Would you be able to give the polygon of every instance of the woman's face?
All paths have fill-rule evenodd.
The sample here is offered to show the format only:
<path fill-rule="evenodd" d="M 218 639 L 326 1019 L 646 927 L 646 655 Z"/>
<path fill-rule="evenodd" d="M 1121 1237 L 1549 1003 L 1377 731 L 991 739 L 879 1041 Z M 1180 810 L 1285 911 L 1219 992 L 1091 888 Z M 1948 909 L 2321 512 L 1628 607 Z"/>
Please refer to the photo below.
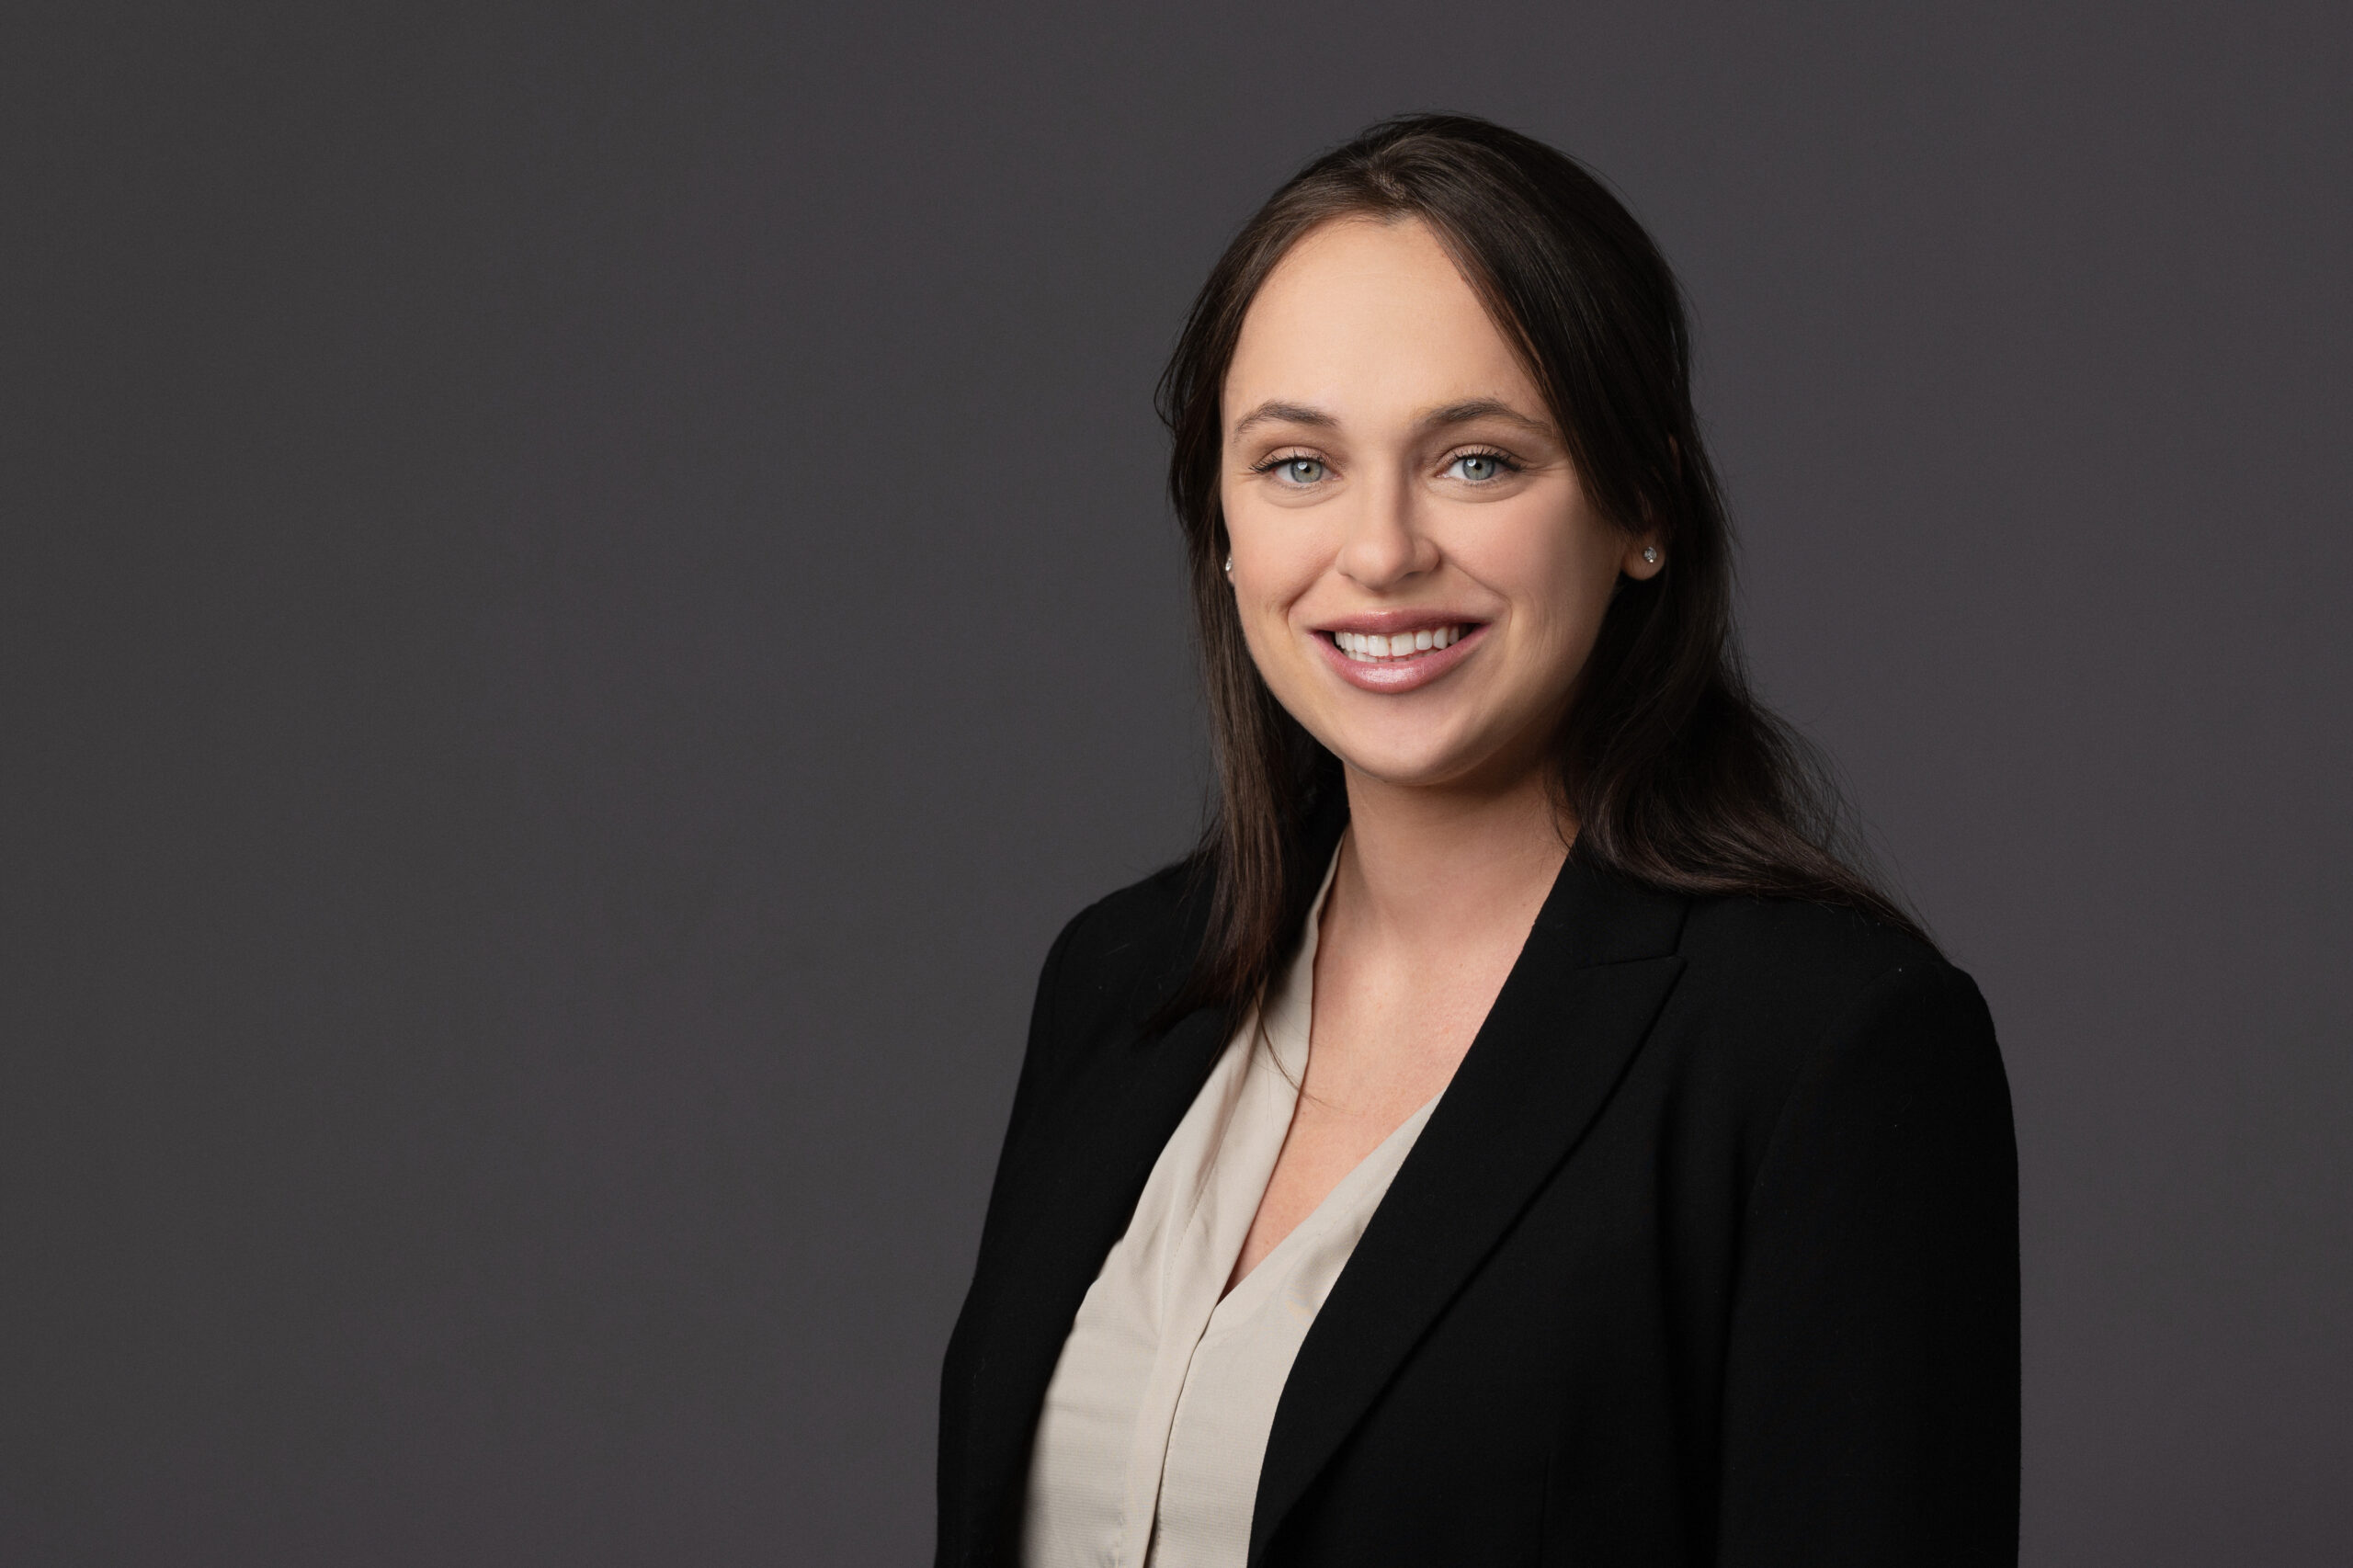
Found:
<path fill-rule="evenodd" d="M 1588 502 L 1540 392 L 1431 232 L 1418 222 L 1343 219 L 1312 231 L 1277 266 L 1249 307 L 1224 386 L 1222 502 L 1233 557 L 1230 579 L 1252 656 L 1278 701 L 1353 769 L 1397 785 L 1509 785 L 1538 767 L 1620 574 L 1646 578 L 1659 568 L 1641 559 L 1646 542 L 1609 525 Z"/>

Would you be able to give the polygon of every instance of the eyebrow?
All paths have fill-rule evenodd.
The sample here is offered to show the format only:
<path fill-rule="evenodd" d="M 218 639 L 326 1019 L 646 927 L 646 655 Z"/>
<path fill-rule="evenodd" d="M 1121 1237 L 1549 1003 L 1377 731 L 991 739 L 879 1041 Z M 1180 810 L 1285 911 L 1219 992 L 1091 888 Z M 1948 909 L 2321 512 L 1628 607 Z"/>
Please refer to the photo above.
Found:
<path fill-rule="evenodd" d="M 1554 433 L 1550 423 L 1528 416 L 1499 399 L 1483 396 L 1443 406 L 1422 416 L 1416 423 L 1424 429 L 1438 429 L 1486 418 L 1498 419 L 1539 435 L 1549 437 Z"/>
<path fill-rule="evenodd" d="M 1424 430 L 1440 429 L 1488 418 L 1499 419 L 1542 436 L 1552 436 L 1552 425 L 1522 414 L 1499 399 L 1483 396 L 1444 405 L 1424 414 L 1415 423 Z M 1270 400 L 1257 406 L 1234 424 L 1231 438 L 1237 438 L 1262 424 L 1284 423 L 1335 429 L 1339 422 L 1334 415 L 1311 405 Z"/>
<path fill-rule="evenodd" d="M 1337 427 L 1338 420 L 1331 414 L 1310 405 L 1275 401 L 1269 401 L 1260 404 L 1234 425 L 1232 434 L 1235 439 L 1259 425 L 1272 423 L 1290 423 L 1323 428 Z"/>

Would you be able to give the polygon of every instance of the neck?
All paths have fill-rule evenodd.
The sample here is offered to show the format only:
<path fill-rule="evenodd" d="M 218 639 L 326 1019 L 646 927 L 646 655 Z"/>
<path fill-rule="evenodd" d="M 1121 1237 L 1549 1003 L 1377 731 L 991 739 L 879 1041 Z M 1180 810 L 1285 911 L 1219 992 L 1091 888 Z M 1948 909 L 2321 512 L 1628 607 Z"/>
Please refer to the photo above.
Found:
<path fill-rule="evenodd" d="M 1350 768 L 1346 775 L 1350 812 L 1349 837 L 1334 892 L 1370 932 L 1384 933 L 1415 948 L 1449 947 L 1489 937 L 1500 923 L 1524 933 L 1559 873 L 1574 830 L 1563 818 L 1541 774 L 1532 770 L 1500 785 L 1464 789 L 1403 786 L 1385 783 Z"/>

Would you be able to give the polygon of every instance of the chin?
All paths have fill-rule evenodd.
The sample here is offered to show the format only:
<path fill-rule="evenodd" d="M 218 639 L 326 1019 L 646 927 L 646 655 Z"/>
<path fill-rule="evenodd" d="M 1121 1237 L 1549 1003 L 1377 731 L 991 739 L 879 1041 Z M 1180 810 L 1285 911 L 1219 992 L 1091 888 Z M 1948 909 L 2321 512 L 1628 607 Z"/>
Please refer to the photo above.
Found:
<path fill-rule="evenodd" d="M 1319 740 L 1352 771 L 1389 786 L 1415 788 L 1491 787 L 1522 778 L 1532 769 L 1541 769 L 1546 749 L 1529 723 L 1508 712 L 1480 714 L 1481 723 L 1465 714 L 1394 715 L 1388 725 L 1356 723 L 1313 727 Z"/>
<path fill-rule="evenodd" d="M 1429 788 L 1455 783 L 1478 773 L 1483 756 L 1467 754 L 1460 747 L 1439 744 L 1333 744 L 1324 743 L 1352 770 L 1387 786 Z"/>

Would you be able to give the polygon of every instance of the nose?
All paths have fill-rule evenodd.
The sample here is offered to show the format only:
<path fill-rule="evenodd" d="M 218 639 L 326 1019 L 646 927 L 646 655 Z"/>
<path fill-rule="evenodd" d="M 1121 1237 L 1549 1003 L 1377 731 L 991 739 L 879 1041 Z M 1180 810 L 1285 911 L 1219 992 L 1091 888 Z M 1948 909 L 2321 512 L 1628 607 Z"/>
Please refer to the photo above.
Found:
<path fill-rule="evenodd" d="M 1336 564 L 1340 574 L 1370 592 L 1388 592 L 1438 567 L 1438 549 L 1419 527 L 1415 486 L 1394 474 L 1359 487 L 1343 522 L 1346 531 Z"/>

